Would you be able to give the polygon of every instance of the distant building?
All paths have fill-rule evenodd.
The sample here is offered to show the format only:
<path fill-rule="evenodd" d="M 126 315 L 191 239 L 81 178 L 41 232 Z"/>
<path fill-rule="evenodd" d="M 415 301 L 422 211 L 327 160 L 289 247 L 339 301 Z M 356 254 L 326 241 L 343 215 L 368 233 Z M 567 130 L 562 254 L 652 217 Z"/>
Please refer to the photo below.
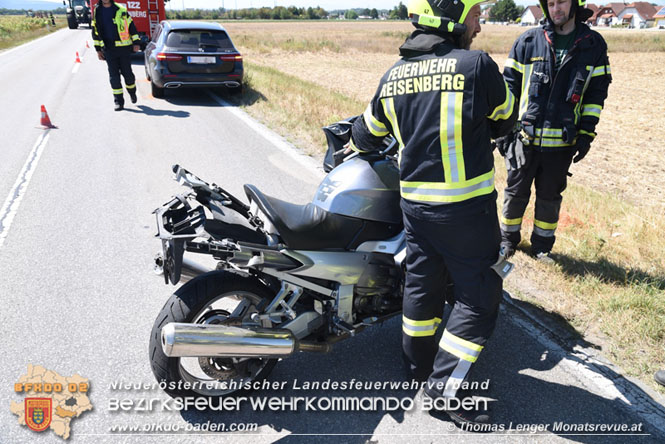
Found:
<path fill-rule="evenodd" d="M 617 16 L 618 20 L 623 24 L 633 28 L 642 28 L 647 26 L 647 22 L 652 21 L 654 16 L 658 11 L 656 7 L 646 2 L 635 2 L 626 6 Z"/>
<path fill-rule="evenodd" d="M 537 25 L 543 16 L 543 12 L 540 6 L 536 6 L 532 5 L 533 6 L 527 6 L 524 10 L 520 18 L 520 23 L 524 25 Z"/>
<path fill-rule="evenodd" d="M 654 20 L 654 26 L 657 27 L 664 27 L 665 29 L 665 6 L 664 6 L 655 14 L 653 18 Z"/>
<path fill-rule="evenodd" d="M 618 18 L 619 13 L 627 6 L 623 3 L 610 3 L 600 8 L 597 16 L 595 24 L 598 26 L 612 26 L 620 23 L 620 20 Z"/>
<path fill-rule="evenodd" d="M 587 23 L 590 24 L 595 25 L 597 17 L 598 12 L 600 11 L 600 7 L 594 4 L 588 4 L 587 3 L 586 8 L 592 11 L 593 15 L 588 19 L 587 18 Z"/>

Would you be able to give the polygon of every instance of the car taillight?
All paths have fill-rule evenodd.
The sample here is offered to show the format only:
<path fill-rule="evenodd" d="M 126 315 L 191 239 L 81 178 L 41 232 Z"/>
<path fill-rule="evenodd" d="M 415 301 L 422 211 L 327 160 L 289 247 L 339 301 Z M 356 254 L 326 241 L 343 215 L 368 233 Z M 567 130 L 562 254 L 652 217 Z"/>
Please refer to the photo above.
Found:
<path fill-rule="evenodd" d="M 238 61 L 242 61 L 242 56 L 239 54 L 227 54 L 225 55 L 221 55 L 220 58 L 221 61 L 232 62 Z"/>
<path fill-rule="evenodd" d="M 164 53 L 158 53 L 157 56 L 157 60 L 164 61 L 175 61 L 182 60 L 182 56 L 176 54 Z"/>

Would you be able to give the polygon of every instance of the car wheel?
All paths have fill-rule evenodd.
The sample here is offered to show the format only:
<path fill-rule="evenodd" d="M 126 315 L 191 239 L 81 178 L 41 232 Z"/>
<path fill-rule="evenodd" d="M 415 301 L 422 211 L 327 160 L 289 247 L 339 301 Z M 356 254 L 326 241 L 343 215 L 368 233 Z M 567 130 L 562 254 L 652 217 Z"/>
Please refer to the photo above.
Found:
<path fill-rule="evenodd" d="M 151 81 L 151 90 L 153 97 L 158 98 L 160 98 L 164 97 L 164 88 L 161 88 L 157 86 L 154 82 L 155 81 Z"/>

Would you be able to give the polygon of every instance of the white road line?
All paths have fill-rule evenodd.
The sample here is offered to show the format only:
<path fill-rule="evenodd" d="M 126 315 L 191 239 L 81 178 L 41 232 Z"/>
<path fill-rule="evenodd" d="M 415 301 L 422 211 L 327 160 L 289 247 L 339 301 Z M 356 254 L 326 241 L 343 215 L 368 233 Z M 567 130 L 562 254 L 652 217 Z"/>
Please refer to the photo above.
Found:
<path fill-rule="evenodd" d="M 73 68 L 72 70 L 72 74 L 76 74 L 78 71 L 80 67 L 81 63 L 75 63 Z"/>
<path fill-rule="evenodd" d="M 252 118 L 239 108 L 227 102 L 214 93 L 206 89 L 206 93 L 214 100 L 250 127 L 256 132 L 263 136 L 266 140 L 308 169 L 313 169 L 322 179 L 325 174 L 321 166 L 310 157 L 300 153 L 299 150 L 280 136 Z"/>
<path fill-rule="evenodd" d="M 14 52 L 25 48 L 42 40 L 50 37 L 55 35 L 59 32 L 61 32 L 65 30 L 63 29 L 60 30 L 31 41 L 27 43 L 23 44 L 11 49 L 1 52 L 0 53 L 0 57 Z"/>
<path fill-rule="evenodd" d="M 8 233 L 12 222 L 17 212 L 23 197 L 27 190 L 28 185 L 35 170 L 42 153 L 48 141 L 49 135 L 49 130 L 46 130 L 38 139 L 30 153 L 13 187 L 9 193 L 0 211 L 0 246 L 1 248 Z"/>

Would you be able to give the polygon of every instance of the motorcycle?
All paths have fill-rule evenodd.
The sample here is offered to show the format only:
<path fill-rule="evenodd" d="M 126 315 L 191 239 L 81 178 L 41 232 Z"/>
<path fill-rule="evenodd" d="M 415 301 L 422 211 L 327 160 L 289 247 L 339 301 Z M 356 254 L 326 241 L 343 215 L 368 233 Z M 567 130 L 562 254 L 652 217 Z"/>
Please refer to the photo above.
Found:
<path fill-rule="evenodd" d="M 351 153 L 343 147 L 350 137 L 353 118 L 324 128 L 329 143 L 323 166 L 327 174 L 309 204 L 297 205 L 267 195 L 252 185 L 244 185 L 248 205 L 215 184 L 208 183 L 178 165 L 173 167 L 175 179 L 191 191 L 175 197 L 155 211 L 162 250 L 155 260 L 155 265 L 167 284 L 189 279 L 168 300 L 155 321 L 150 338 L 150 360 L 154 375 L 169 395 L 223 397 L 242 391 L 265 379 L 279 360 L 299 352 L 326 353 L 336 343 L 401 313 L 405 268 L 406 242 L 400 206 L 399 175 L 396 157 L 397 144 L 393 138 L 385 139 L 385 150 L 372 154 Z M 192 262 L 190 253 L 210 255 L 217 261 L 211 272 Z M 453 284 L 448 280 L 445 297 L 451 301 Z"/>

